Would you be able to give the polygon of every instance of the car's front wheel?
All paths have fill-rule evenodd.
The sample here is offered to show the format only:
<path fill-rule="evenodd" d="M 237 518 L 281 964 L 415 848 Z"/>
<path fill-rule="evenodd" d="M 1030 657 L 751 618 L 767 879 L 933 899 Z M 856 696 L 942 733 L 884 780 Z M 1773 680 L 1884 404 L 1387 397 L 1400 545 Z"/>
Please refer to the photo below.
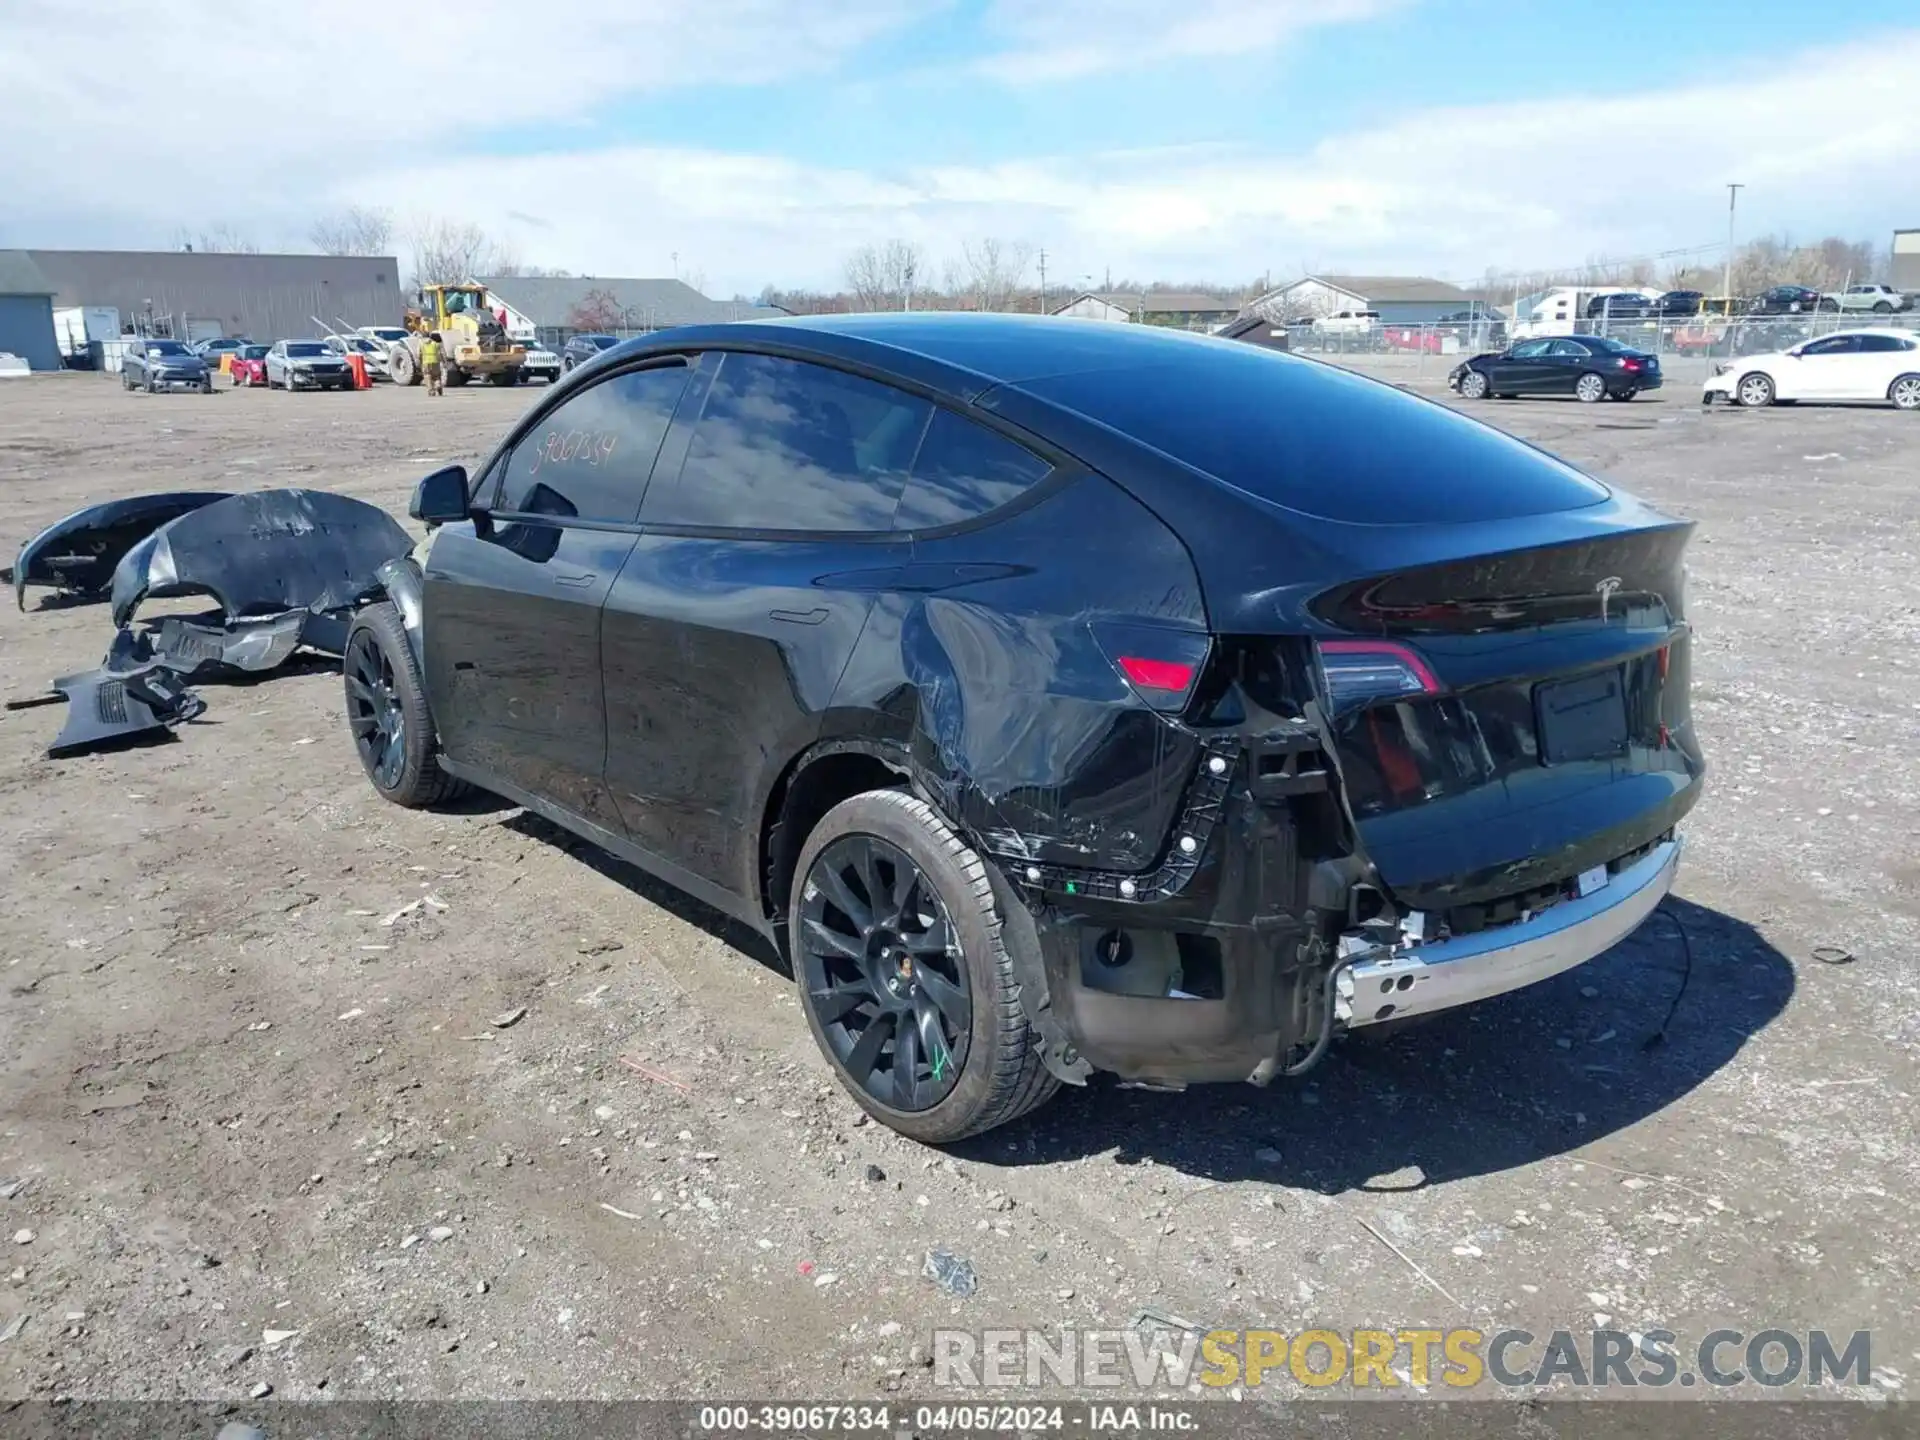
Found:
<path fill-rule="evenodd" d="M 1490 386 L 1487 377 L 1478 371 L 1470 370 L 1462 377 L 1460 384 L 1460 393 L 1463 398 L 1478 400 L 1483 399 L 1488 395 Z"/>
<path fill-rule="evenodd" d="M 1736 390 L 1737 399 L 1742 406 L 1749 408 L 1763 408 L 1773 403 L 1775 396 L 1775 385 L 1766 374 L 1755 373 L 1743 377 Z"/>
<path fill-rule="evenodd" d="M 1882 300 L 1874 303 L 1872 308 L 1875 313 L 1882 314 L 1892 314 L 1894 307 L 1889 301 Z"/>
<path fill-rule="evenodd" d="M 1589 372 L 1579 376 L 1574 388 L 1574 396 L 1583 403 L 1596 403 L 1606 398 L 1607 390 L 1604 378 L 1597 373 Z"/>
<path fill-rule="evenodd" d="M 436 736 L 420 671 L 396 606 L 384 601 L 361 608 L 350 627 L 342 664 L 348 725 L 363 767 L 376 790 L 389 801 L 412 809 L 434 805 L 462 795 L 469 787 L 440 769 L 435 751 Z"/>
<path fill-rule="evenodd" d="M 1896 408 L 1911 411 L 1920 410 L 1920 374 L 1905 374 L 1895 379 L 1889 388 L 1888 399 Z"/>
<path fill-rule="evenodd" d="M 817 825 L 800 853 L 789 925 L 790 954 L 809 1026 L 841 1082 L 867 1112 L 899 1133 L 927 1143 L 949 1143 L 1003 1124 L 1044 1102 L 1057 1087 L 1022 1009 L 1011 945 L 1021 942 L 1003 923 L 990 867 L 927 803 L 903 791 L 875 789 L 837 804 Z"/>

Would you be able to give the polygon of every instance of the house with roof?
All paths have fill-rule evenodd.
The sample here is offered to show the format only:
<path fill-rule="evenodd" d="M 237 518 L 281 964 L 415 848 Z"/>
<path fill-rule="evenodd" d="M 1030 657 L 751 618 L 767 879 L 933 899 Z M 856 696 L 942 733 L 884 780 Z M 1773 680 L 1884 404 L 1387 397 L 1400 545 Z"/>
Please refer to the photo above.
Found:
<path fill-rule="evenodd" d="M 1212 331 L 1229 322 L 1241 309 L 1238 302 L 1199 292 L 1150 291 L 1140 292 L 1084 292 L 1050 310 L 1053 315 L 1119 322 L 1140 322 L 1178 328 Z"/>
<path fill-rule="evenodd" d="M 1348 310 L 1377 312 L 1383 325 L 1425 325 L 1467 312 L 1498 318 L 1485 301 L 1459 286 L 1430 277 L 1325 274 L 1309 275 L 1269 291 L 1250 302 L 1247 308 L 1274 319 L 1325 318 Z"/>
<path fill-rule="evenodd" d="M 508 332 L 518 339 L 535 338 L 556 348 L 577 333 L 609 333 L 625 337 L 685 325 L 771 318 L 788 313 L 780 308 L 712 300 L 681 280 L 659 278 L 479 276 L 475 282 L 487 288 L 489 306 L 506 309 Z"/>

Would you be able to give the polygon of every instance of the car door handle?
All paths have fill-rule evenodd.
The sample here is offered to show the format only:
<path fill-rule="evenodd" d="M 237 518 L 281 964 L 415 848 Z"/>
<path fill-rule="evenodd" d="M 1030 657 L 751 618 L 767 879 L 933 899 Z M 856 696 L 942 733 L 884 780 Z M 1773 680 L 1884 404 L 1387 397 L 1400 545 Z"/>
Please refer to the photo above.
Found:
<path fill-rule="evenodd" d="M 576 588 L 583 588 L 591 585 L 597 580 L 597 575 L 591 572 L 566 575 L 556 575 L 554 579 L 556 584 Z"/>
<path fill-rule="evenodd" d="M 806 611 L 775 609 L 770 612 L 771 618 L 775 620 L 808 625 L 822 624 L 830 612 L 823 606 Z"/>

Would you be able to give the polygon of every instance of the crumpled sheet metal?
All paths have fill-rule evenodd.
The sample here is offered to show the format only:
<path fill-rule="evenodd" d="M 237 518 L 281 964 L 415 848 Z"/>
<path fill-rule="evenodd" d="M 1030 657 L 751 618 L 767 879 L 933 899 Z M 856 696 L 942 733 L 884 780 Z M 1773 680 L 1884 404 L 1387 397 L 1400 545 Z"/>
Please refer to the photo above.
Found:
<path fill-rule="evenodd" d="M 314 613 L 344 609 L 368 591 L 380 564 L 408 553 L 415 542 L 384 509 L 346 496 L 303 488 L 247 492 L 194 511 L 166 524 L 128 551 L 116 568 L 110 589 L 114 623 L 125 627 L 144 598 L 204 593 L 215 597 L 230 621 L 303 608 Z"/>
<path fill-rule="evenodd" d="M 68 699 L 67 721 L 46 753 L 56 758 L 96 749 L 152 731 L 168 730 L 200 715 L 206 703 L 186 685 L 184 678 L 159 661 L 121 673 L 106 668 L 55 680 L 52 688 Z"/>
<path fill-rule="evenodd" d="M 163 525 L 204 506 L 230 498 L 229 492 L 165 492 L 116 500 L 81 508 L 50 525 L 23 543 L 10 574 L 18 606 L 24 611 L 26 590 L 29 585 L 49 587 L 68 594 L 97 598 L 106 595 L 119 560 L 133 547 Z"/>
<path fill-rule="evenodd" d="M 261 672 L 279 667 L 301 646 L 309 628 L 321 618 L 306 610 L 291 610 L 280 614 L 226 622 L 217 618 L 166 616 L 148 630 L 120 629 L 107 655 L 104 668 L 121 672 L 157 662 L 185 677 L 226 672 Z"/>

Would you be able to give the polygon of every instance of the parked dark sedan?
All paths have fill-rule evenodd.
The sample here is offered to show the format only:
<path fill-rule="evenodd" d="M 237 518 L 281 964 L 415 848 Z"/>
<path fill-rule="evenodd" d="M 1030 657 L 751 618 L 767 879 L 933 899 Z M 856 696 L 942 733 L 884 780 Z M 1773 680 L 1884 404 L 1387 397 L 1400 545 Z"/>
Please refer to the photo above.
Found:
<path fill-rule="evenodd" d="M 1651 302 L 1651 313 L 1662 318 L 1673 318 L 1690 317 L 1698 314 L 1702 303 L 1706 298 L 1703 292 L 1696 290 L 1671 290 L 1663 293 Z"/>
<path fill-rule="evenodd" d="M 569 338 L 563 347 L 562 358 L 562 373 L 569 373 L 578 365 L 583 364 L 620 342 L 615 336 L 604 334 L 581 334 Z"/>
<path fill-rule="evenodd" d="M 1603 399 L 1630 400 L 1639 392 L 1661 388 L 1662 380 L 1659 358 L 1604 336 L 1583 335 L 1523 340 L 1502 353 L 1478 355 L 1456 367 L 1448 378 L 1448 385 L 1467 399 L 1504 398 L 1527 395 L 1570 395 L 1589 404 Z"/>
<path fill-rule="evenodd" d="M 217 372 L 223 355 L 232 354 L 236 355 L 253 343 L 245 337 L 221 337 L 200 342 L 191 348 L 205 360 L 210 370 Z"/>
<path fill-rule="evenodd" d="M 896 313 L 690 327 L 628 342 L 543 394 L 474 476 L 450 466 L 420 481 L 411 511 L 431 537 L 354 619 L 344 658 L 346 719 L 371 783 L 394 803 L 430 806 L 473 784 L 522 805 L 732 915 L 785 949 L 814 1038 L 857 1103 L 905 1135 L 942 1143 L 1004 1123 L 1098 1069 L 1153 1086 L 1302 1074 L 1341 1032 L 1472 1002 L 1578 966 L 1631 932 L 1668 891 L 1704 768 L 1690 719 L 1681 561 L 1692 530 L 1494 428 L 1372 380 L 1265 348 L 1144 326 L 1077 326 L 1035 317 Z"/>
<path fill-rule="evenodd" d="M 122 359 L 121 378 L 123 389 L 143 388 L 151 393 L 166 389 L 212 390 L 211 374 L 206 361 L 178 340 L 131 338 Z"/>
<path fill-rule="evenodd" d="M 1752 300 L 1748 313 L 1758 315 L 1810 314 L 1820 310 L 1838 310 L 1837 302 L 1831 301 L 1819 291 L 1799 285 L 1777 285 L 1764 291 Z"/>

